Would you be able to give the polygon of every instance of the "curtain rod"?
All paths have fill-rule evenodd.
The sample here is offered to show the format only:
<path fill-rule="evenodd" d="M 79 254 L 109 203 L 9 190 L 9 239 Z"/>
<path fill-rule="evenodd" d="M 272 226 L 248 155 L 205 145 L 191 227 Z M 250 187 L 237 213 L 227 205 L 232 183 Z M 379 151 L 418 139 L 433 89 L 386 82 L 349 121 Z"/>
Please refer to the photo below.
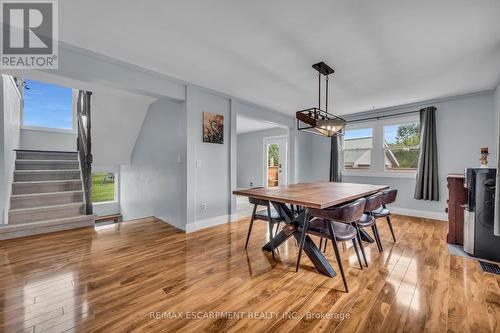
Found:
<path fill-rule="evenodd" d="M 392 114 L 377 116 L 352 120 L 351 121 L 347 120 L 347 123 L 362 122 L 362 121 L 375 120 L 379 120 L 383 118 L 393 117 L 403 115 L 415 113 L 419 113 L 421 110 L 428 109 L 426 108 L 422 108 L 424 109 L 417 110 Z M 433 106 L 429 107 L 428 108 L 432 108 L 437 109 Z"/>

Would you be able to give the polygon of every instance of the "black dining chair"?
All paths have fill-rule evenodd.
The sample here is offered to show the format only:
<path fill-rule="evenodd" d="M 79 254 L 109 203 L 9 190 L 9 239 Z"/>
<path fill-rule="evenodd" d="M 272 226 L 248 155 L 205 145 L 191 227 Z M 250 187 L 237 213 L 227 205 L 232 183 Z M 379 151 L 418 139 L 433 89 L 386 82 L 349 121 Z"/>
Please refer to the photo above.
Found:
<path fill-rule="evenodd" d="M 348 292 L 348 288 L 343 267 L 338 248 L 338 243 L 343 242 L 352 241 L 359 265 L 362 270 L 363 268 L 359 252 L 359 242 L 356 228 L 351 225 L 351 223 L 360 219 L 363 214 L 366 199 L 362 198 L 353 202 L 337 207 L 325 209 L 309 209 L 309 215 L 311 219 L 309 223 L 305 223 L 303 227 L 299 229 L 302 233 L 301 239 L 307 234 L 311 234 L 322 238 L 329 239 L 332 243 L 333 248 L 342 278 L 346 292 Z M 300 243 L 296 270 L 298 271 L 302 249 L 302 242 Z"/>
<path fill-rule="evenodd" d="M 397 195 L 397 189 L 389 189 L 391 190 L 386 190 L 382 192 L 382 205 L 377 208 L 377 209 L 373 211 L 373 216 L 376 218 L 386 218 L 386 219 L 393 239 L 395 243 L 396 241 L 395 235 L 392 224 L 390 217 L 391 214 L 388 208 L 387 209 L 387 204 L 393 203 L 396 199 Z"/>
<path fill-rule="evenodd" d="M 381 242 L 380 237 L 377 226 L 373 211 L 379 208 L 382 204 L 382 193 L 378 192 L 365 198 L 366 200 L 364 211 L 364 213 L 359 220 L 355 222 L 357 227 L 365 229 L 366 228 L 371 227 L 379 252 L 383 252 L 383 248 Z M 364 249 L 362 245 L 362 250 L 364 255 Z"/>
<path fill-rule="evenodd" d="M 269 234 L 269 240 L 271 241 L 274 236 L 279 230 L 279 225 L 283 220 L 280 215 L 276 211 L 271 209 L 270 201 L 259 199 L 253 198 L 249 198 L 249 202 L 254 205 L 253 211 L 251 217 L 248 231 L 245 246 L 246 251 L 248 244 L 253 225 L 254 220 L 262 220 L 268 222 Z M 257 210 L 259 206 L 265 207 L 265 209 Z M 274 259 L 275 253 L 273 249 L 272 254 Z M 276 226 L 276 232 L 273 232 L 275 224 Z"/>

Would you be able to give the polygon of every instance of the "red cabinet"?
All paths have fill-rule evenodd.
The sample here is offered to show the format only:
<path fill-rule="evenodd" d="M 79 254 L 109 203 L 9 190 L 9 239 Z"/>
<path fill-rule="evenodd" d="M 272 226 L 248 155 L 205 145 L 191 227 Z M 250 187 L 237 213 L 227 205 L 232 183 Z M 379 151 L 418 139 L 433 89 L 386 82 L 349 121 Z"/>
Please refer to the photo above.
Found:
<path fill-rule="evenodd" d="M 447 242 L 451 244 L 456 244 L 463 245 L 464 211 L 463 205 L 465 205 L 467 196 L 467 190 L 464 186 L 464 174 L 449 174 L 447 178 L 447 184 L 449 196 L 448 203 L 448 216 L 449 224 L 448 229 Z"/>

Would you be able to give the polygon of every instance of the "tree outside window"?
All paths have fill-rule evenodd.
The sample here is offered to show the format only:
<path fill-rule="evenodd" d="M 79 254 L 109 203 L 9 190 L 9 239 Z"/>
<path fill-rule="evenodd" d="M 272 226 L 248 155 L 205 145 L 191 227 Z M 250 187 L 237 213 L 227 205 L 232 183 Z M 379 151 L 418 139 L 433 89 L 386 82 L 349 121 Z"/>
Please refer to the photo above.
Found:
<path fill-rule="evenodd" d="M 385 170 L 398 170 L 402 171 L 407 170 L 416 170 L 418 165 L 420 138 L 420 128 L 419 123 L 413 122 L 415 123 L 409 123 L 385 126 L 384 127 L 384 132 Z"/>

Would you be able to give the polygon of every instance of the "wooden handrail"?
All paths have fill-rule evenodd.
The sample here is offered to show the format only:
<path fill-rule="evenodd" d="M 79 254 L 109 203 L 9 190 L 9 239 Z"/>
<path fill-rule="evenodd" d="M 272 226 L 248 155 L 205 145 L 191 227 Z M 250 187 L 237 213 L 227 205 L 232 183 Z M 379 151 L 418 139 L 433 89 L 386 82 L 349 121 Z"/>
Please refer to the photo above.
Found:
<path fill-rule="evenodd" d="M 85 201 L 85 213 L 89 215 L 93 214 L 93 210 L 91 197 L 92 179 L 91 172 L 92 174 L 92 162 L 93 160 L 91 152 L 91 110 L 90 106 L 92 93 L 87 91 L 80 90 L 78 94 L 77 105 L 77 124 L 78 134 L 77 143 L 82 173 Z M 84 117 L 86 117 L 86 121 L 84 121 Z"/>

